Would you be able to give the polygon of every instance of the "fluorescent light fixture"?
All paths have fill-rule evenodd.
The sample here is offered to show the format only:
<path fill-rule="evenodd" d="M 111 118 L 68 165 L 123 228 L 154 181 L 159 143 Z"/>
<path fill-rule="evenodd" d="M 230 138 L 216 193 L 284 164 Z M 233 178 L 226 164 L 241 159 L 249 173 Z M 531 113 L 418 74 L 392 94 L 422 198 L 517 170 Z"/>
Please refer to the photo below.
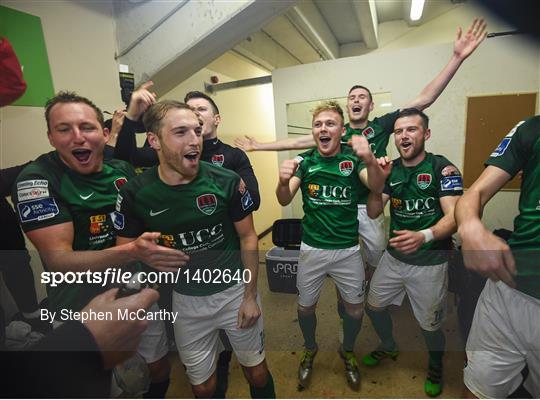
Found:
<path fill-rule="evenodd" d="M 385 103 L 380 104 L 380 107 L 391 107 L 392 105 L 393 104 L 389 102 L 385 102 Z"/>
<path fill-rule="evenodd" d="M 416 21 L 420 19 L 422 15 L 424 6 L 425 0 L 412 0 L 411 6 L 410 17 L 411 21 Z"/>

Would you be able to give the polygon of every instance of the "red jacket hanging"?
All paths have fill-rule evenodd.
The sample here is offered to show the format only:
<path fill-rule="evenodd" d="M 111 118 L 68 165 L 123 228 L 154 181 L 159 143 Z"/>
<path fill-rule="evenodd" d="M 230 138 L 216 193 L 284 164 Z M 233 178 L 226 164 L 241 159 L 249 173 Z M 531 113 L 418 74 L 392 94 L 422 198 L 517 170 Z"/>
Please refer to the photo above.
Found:
<path fill-rule="evenodd" d="M 20 64 L 7 38 L 0 38 L 0 106 L 8 105 L 23 95 L 26 89 L 26 83 L 23 78 Z"/>

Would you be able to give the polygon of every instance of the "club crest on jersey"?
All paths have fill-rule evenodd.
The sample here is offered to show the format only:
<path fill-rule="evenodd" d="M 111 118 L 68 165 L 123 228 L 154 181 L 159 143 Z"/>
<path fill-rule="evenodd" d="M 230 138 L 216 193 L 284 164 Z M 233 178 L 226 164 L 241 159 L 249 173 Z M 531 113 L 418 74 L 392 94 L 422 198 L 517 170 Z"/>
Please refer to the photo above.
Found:
<path fill-rule="evenodd" d="M 196 200 L 197 206 L 201 212 L 202 212 L 207 215 L 212 215 L 216 209 L 217 207 L 217 199 L 215 195 L 213 194 L 204 194 L 199 196 L 198 196 Z"/>
<path fill-rule="evenodd" d="M 106 219 L 106 215 L 105 214 L 102 214 L 98 215 L 90 216 L 90 223 L 89 230 L 92 235 L 97 235 L 101 233 L 106 232 L 107 230 L 105 226 Z"/>
<path fill-rule="evenodd" d="M 375 132 L 372 127 L 367 127 L 362 131 L 362 135 L 367 139 L 371 139 L 375 136 Z"/>
<path fill-rule="evenodd" d="M 224 155 L 222 154 L 216 154 L 212 156 L 211 160 L 212 164 L 222 167 L 224 162 Z"/>
<path fill-rule="evenodd" d="M 114 182 L 114 185 L 117 190 L 118 192 L 122 186 L 127 183 L 127 178 L 123 177 L 119 177 L 121 178 L 117 178 Z"/>
<path fill-rule="evenodd" d="M 417 184 L 420 189 L 426 189 L 431 183 L 432 178 L 431 174 L 427 173 L 417 174 Z"/>
<path fill-rule="evenodd" d="M 352 172 L 354 167 L 352 161 L 341 161 L 339 165 L 339 169 L 342 175 L 347 176 L 349 176 Z"/>

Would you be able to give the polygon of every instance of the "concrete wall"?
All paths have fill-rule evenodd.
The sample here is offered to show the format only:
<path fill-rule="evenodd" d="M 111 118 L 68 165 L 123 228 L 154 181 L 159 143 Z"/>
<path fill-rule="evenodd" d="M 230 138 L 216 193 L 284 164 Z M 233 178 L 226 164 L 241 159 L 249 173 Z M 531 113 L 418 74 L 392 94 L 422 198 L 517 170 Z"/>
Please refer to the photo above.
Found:
<path fill-rule="evenodd" d="M 245 135 L 255 136 L 261 141 L 275 141 L 272 84 L 262 85 L 228 90 L 220 92 L 213 96 L 220 110 L 222 122 L 218 130 L 218 137 L 224 142 L 232 145 L 235 138 Z M 272 225 L 275 220 L 281 218 L 281 210 L 275 198 L 274 190 L 277 184 L 278 171 L 277 166 L 277 155 L 273 152 L 249 152 L 248 155 L 258 180 L 261 198 L 261 208 L 254 214 L 255 228 L 258 234 Z M 218 75 L 221 82 L 230 81 L 231 79 L 208 69 L 204 69 L 199 72 L 169 92 L 164 94 L 162 98 L 182 100 L 187 92 L 191 90 L 203 91 L 203 82 L 208 82 L 211 75 Z"/>
<path fill-rule="evenodd" d="M 362 56 L 293 67 L 274 71 L 273 76 L 277 138 L 284 138 L 287 134 L 287 104 L 312 100 L 324 97 L 329 98 L 343 96 L 353 84 L 359 83 L 368 87 L 374 92 L 391 92 L 393 102 L 396 108 L 414 98 L 421 90 L 443 67 L 451 55 L 453 45 L 449 43 L 385 52 L 381 51 Z M 429 151 L 444 154 L 459 167 L 463 166 L 466 107 L 467 96 L 538 91 L 539 83 L 539 47 L 526 44 L 518 37 L 502 37 L 487 40 L 462 66 L 447 89 L 435 104 L 426 111 L 430 117 L 433 136 L 427 146 Z M 486 209 L 484 219 L 489 227 L 501 227 L 512 228 L 512 221 L 517 211 L 517 192 L 499 193 Z M 290 215 L 290 209 L 284 209 L 284 215 Z M 500 132 L 501 138 L 507 132 Z"/>

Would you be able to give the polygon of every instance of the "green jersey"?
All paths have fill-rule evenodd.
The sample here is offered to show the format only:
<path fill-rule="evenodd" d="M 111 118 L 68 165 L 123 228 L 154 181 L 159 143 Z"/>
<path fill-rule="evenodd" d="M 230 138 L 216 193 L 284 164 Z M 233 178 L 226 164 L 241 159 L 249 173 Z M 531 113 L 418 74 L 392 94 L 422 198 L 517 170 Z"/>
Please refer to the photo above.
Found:
<path fill-rule="evenodd" d="M 243 219 L 253 212 L 254 203 L 241 178 L 234 172 L 200 160 L 198 176 L 190 183 L 172 186 L 165 183 L 159 178 L 158 167 L 153 167 L 135 178 L 122 188 L 118 197 L 117 210 L 123 223 L 117 226 L 117 234 L 122 237 L 134 238 L 147 231 L 161 232 L 160 244 L 181 250 L 190 256 L 189 262 L 180 270 L 175 288 L 178 293 L 193 296 L 205 296 L 220 292 L 240 282 L 236 277 L 242 275 L 243 265 L 241 258 L 239 238 L 233 223 Z M 225 271 L 234 278 L 230 281 L 225 275 Z"/>
<path fill-rule="evenodd" d="M 399 113 L 399 109 L 391 113 L 388 113 L 380 117 L 376 117 L 373 121 L 369 121 L 366 127 L 362 129 L 351 128 L 349 123 L 345 124 L 346 132 L 342 139 L 342 143 L 346 144 L 352 137 L 352 135 L 363 135 L 369 142 L 372 151 L 376 157 L 382 157 L 387 155 L 387 150 L 386 150 L 390 137 L 394 130 L 394 125 Z M 369 192 L 366 187 L 360 194 L 359 199 L 359 204 L 366 204 Z"/>
<path fill-rule="evenodd" d="M 304 216 L 302 222 L 302 241 L 313 247 L 323 249 L 341 249 L 351 247 L 358 244 L 358 227 L 357 212 L 358 195 L 364 187 L 360 180 L 358 175 L 363 166 L 350 147 L 342 145 L 341 152 L 332 157 L 322 157 L 316 148 L 300 154 L 297 158 L 300 162 L 299 167 L 295 175 L 302 180 L 300 188 L 302 192 Z"/>
<path fill-rule="evenodd" d="M 540 149 L 540 116 L 536 116 L 517 124 L 501 142 L 491 155 L 485 164 L 495 166 L 514 176 L 522 169 L 523 173 L 519 203 L 519 214 L 514 221 L 514 230 L 508 242 L 512 250 L 517 265 L 517 275 L 516 279 L 517 289 L 540 300 Z"/>
<path fill-rule="evenodd" d="M 109 160 L 104 162 L 102 171 L 84 176 L 72 170 L 61 161 L 57 152 L 54 151 L 43 155 L 27 166 L 18 176 L 12 197 L 23 229 L 26 232 L 50 226 L 69 222 L 73 223 L 73 250 L 98 250 L 107 248 L 115 245 L 115 232 L 113 226 L 116 217 L 114 209 L 119 188 L 136 174 L 130 164 L 119 160 Z M 64 283 L 55 287 L 47 286 L 50 308 L 57 310 L 64 308 L 80 310 L 103 289 L 100 285 L 86 284 L 68 284 Z"/>
<path fill-rule="evenodd" d="M 405 167 L 400 157 L 393 161 L 393 167 L 385 185 L 384 193 L 390 196 L 390 238 L 395 237 L 394 230 L 404 230 L 419 231 L 429 228 L 437 223 L 444 215 L 439 199 L 445 196 L 458 196 L 462 194 L 462 177 L 458 169 L 443 156 L 426 153 L 426 158 L 414 167 Z M 387 250 L 391 255 L 399 260 L 412 265 L 434 265 L 442 263 L 448 259 L 448 251 L 452 248 L 451 238 L 424 243 L 414 254 L 405 255 L 388 245 Z"/>

